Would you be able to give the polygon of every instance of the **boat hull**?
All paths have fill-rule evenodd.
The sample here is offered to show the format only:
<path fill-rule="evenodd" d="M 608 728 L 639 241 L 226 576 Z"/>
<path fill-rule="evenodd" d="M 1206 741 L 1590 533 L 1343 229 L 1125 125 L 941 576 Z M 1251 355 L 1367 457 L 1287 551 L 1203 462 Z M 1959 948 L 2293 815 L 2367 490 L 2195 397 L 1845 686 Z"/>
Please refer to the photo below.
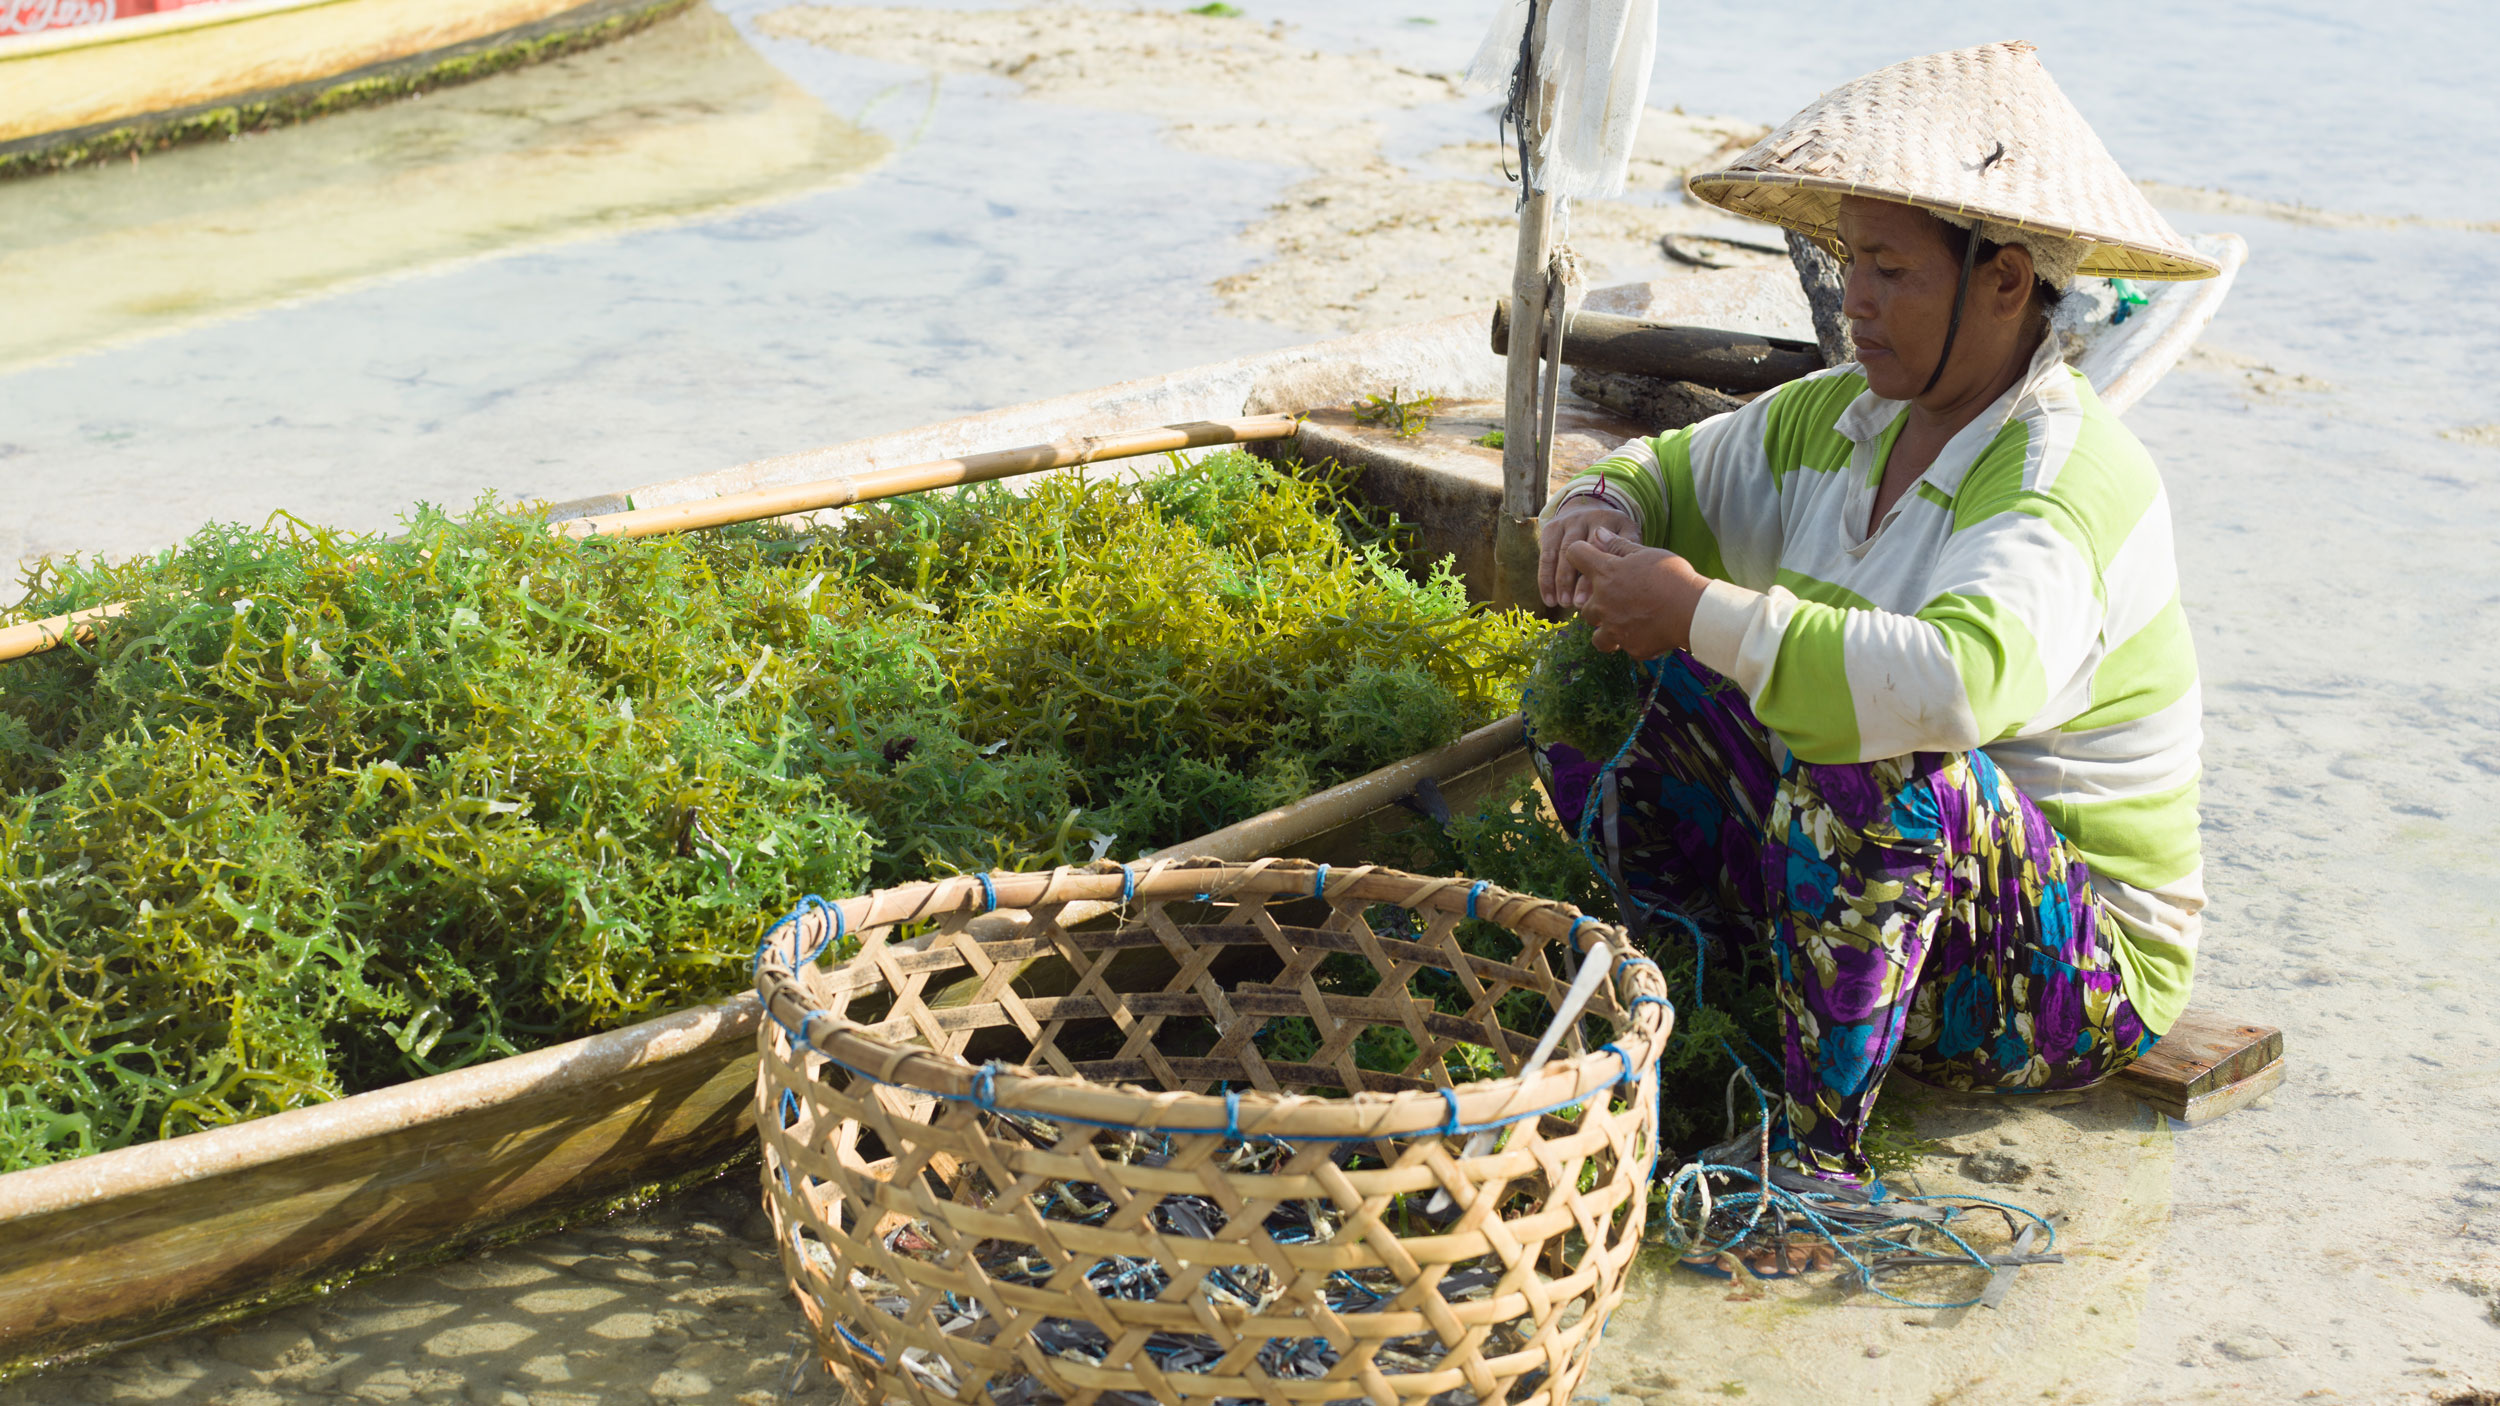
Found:
<path fill-rule="evenodd" d="M 0 177 L 32 174 L 194 141 L 236 135 L 378 101 L 387 101 L 603 43 L 687 8 L 690 0 L 334 0 L 266 6 L 240 1 L 98 26 L 0 39 Z"/>
<path fill-rule="evenodd" d="M 252 1310 L 288 1292 L 405 1260 L 449 1253 L 666 1178 L 720 1163 L 745 1145 L 758 1007 L 751 995 L 491 1064 L 237 1125 L 0 1177 L 0 1362 L 20 1367 Z"/>

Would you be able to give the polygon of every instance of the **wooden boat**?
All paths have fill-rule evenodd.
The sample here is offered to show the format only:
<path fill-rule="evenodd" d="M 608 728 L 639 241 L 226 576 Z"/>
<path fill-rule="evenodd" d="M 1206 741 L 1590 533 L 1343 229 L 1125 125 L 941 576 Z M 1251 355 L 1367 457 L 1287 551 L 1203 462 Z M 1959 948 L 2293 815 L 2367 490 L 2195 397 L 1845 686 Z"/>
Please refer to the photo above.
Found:
<path fill-rule="evenodd" d="M 38 192 L 0 190 L 0 308 L 0 372 L 293 300 L 315 297 L 443 264 L 626 232 L 825 188 L 871 169 L 892 150 L 887 138 L 848 122 L 765 59 L 717 9 L 702 5 L 654 24 L 605 54 L 558 60 L 409 103 L 151 158 L 144 169 L 85 169 Z"/>
<path fill-rule="evenodd" d="M 753 1087 L 755 1002 L 743 996 L 567 1044 L 255 1121 L 0 1176 L 0 1364 L 34 1364 L 265 1307 L 319 1284 L 452 1252 L 719 1165 L 745 1146 L 743 1120 Z M 1356 396 L 1391 391 L 1457 403 L 1498 398 L 1503 367 L 1486 346 L 1484 318 L 1471 315 L 1273 352 L 559 506 L 559 518 L 662 507 L 1039 440 L 1056 440 L 1269 410 L 1340 406 Z M 1517 720 L 1177 848 L 1228 857 L 1281 853 L 1385 859 L 1382 812 L 1431 777 L 1458 801 L 1520 759 Z M 1438 444 L 1411 453 L 1367 444 L 1360 431 L 1306 423 L 1304 453 L 1362 448 L 1376 488 L 1408 499 L 1431 550 L 1481 551 L 1500 494 L 1499 456 L 1473 458 Z M 2225 265 L 2222 279 L 2161 288 L 2130 323 L 2093 344 L 2080 363 L 2122 409 L 2178 360 L 2220 303 L 2245 247 L 2227 235 L 2204 246 Z M 1795 333 L 1807 311 L 1786 272 L 1727 271 L 1592 294 L 1598 309 L 1769 334 Z M 1583 406 L 1566 414 L 1566 452 L 1584 462 L 1636 430 Z"/>
<path fill-rule="evenodd" d="M 690 0 L 165 0 L 8 0 L 0 5 L 0 176 L 28 174 L 274 126 L 364 103 L 393 99 L 603 43 L 688 7 Z"/>

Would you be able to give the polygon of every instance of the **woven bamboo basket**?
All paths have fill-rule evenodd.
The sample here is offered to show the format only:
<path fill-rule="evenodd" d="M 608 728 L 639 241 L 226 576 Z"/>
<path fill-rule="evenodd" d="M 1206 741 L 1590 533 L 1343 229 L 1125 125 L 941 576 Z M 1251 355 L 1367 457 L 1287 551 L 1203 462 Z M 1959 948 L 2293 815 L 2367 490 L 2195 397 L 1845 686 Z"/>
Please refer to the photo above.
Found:
<path fill-rule="evenodd" d="M 1640 1243 L 1656 1137 L 1655 1061 L 1673 1021 L 1659 969 L 1639 957 L 1619 960 L 1546 1065 L 1517 1074 L 1594 943 L 1625 952 L 1623 933 L 1564 906 L 1467 881 L 1279 861 L 1189 861 L 966 877 L 803 906 L 766 938 L 756 976 L 767 1010 L 757 1096 L 764 1185 L 788 1274 L 826 1360 L 857 1402 L 1208 1406 L 1214 1403 L 1568 1403 Z"/>

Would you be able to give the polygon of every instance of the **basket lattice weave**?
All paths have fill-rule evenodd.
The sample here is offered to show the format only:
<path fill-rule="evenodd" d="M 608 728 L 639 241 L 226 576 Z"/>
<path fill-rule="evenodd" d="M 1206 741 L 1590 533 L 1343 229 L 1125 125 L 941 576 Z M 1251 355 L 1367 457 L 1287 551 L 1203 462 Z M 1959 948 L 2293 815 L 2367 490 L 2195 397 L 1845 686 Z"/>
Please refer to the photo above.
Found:
<path fill-rule="evenodd" d="M 804 907 L 767 937 L 756 972 L 766 1006 L 758 1096 L 764 1184 L 788 1273 L 827 1362 L 858 1402 L 1209 1406 L 1219 1403 L 1568 1403 L 1640 1243 L 1656 1135 L 1655 1061 L 1673 1022 L 1662 977 L 1645 959 L 1620 960 L 1545 1067 L 1516 1077 L 1589 947 L 1626 951 L 1623 934 L 1568 907 L 1465 881 L 1279 861 L 1194 861 L 962 877 Z M 1464 1156 L 1469 1135 L 1492 1129 L 1499 1141 Z"/>

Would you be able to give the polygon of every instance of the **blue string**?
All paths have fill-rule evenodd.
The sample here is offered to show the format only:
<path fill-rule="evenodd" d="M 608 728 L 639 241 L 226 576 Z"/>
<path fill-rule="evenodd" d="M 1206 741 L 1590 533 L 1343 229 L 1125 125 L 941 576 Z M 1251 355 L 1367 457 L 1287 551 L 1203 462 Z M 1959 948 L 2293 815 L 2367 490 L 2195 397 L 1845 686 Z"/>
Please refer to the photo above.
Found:
<path fill-rule="evenodd" d="M 1330 866 L 1323 862 L 1318 868 L 1312 894 L 1314 898 L 1324 900 L 1325 896 L 1324 890 Z"/>
<path fill-rule="evenodd" d="M 880 1366 L 886 1365 L 886 1358 L 860 1339 L 845 1324 L 838 1320 L 833 1320 L 833 1325 L 838 1333 L 856 1349 L 869 1357 Z"/>
<path fill-rule="evenodd" d="M 1240 1141 L 1238 1118 L 1240 1105 L 1240 1094 L 1238 1090 L 1228 1087 L 1225 1092 L 1226 1112 L 1225 1137 L 1227 1141 Z"/>
<path fill-rule="evenodd" d="M 1616 1088 L 1634 1081 L 1635 1076 L 1633 1063 L 1629 1055 L 1618 1043 L 1610 1041 L 1601 1047 L 1601 1052 L 1615 1054 L 1622 1066 L 1622 1072 L 1616 1083 Z"/>
<path fill-rule="evenodd" d="M 1679 1171 L 1669 1185 L 1669 1224 L 1674 1225 L 1675 1205 L 1690 1196 L 1693 1181 L 1703 1175 L 1736 1176 L 1753 1182 L 1757 1190 L 1719 1195 L 1713 1204 L 1734 1209 L 1755 1208 L 1746 1231 L 1715 1247 L 1670 1236 L 1668 1243 L 1688 1258 L 1716 1254 L 1742 1242 L 1767 1209 L 1798 1219 L 1848 1261 L 1865 1287 L 1883 1298 L 1908 1308 L 1939 1310 L 1967 1307 L 1981 1302 L 1979 1296 L 1949 1303 L 1905 1299 L 1880 1287 L 1876 1271 L 1852 1251 L 1850 1241 L 1869 1242 L 1886 1249 L 1913 1251 L 1918 1247 L 1890 1231 L 1935 1232 L 1971 1258 L 1973 1268 L 1991 1269 L 1983 1254 L 1945 1223 L 1901 1216 L 1870 1227 L 1851 1227 L 1834 1222 L 1816 1208 L 1835 1204 L 1840 1198 L 1826 1193 L 1798 1192 L 1761 1182 L 1759 1168 L 1695 1163 Z M 2049 1234 L 2043 1253 L 2055 1248 L 2055 1227 L 2033 1210 L 1976 1196 L 1922 1196 L 1895 1198 L 1906 1204 L 1936 1204 L 1951 1212 L 1969 1208 L 1961 1203 L 1985 1206 L 2028 1220 Z"/>
<path fill-rule="evenodd" d="M 995 1061 L 973 1069 L 974 1093 L 957 1094 L 900 1083 L 848 1062 L 813 1044 L 808 1032 L 817 1018 L 831 1018 L 829 1011 L 810 1010 L 794 1028 L 767 1007 L 767 1014 L 788 1036 L 832 1064 L 865 1081 L 948 1102 L 970 1103 L 986 1112 L 996 1112 L 994 1087 Z M 1439 1090 L 1448 1104 L 1448 1115 L 1440 1132 L 1448 1137 L 1493 1131 L 1583 1105 L 1595 1092 L 1483 1123 L 1458 1122 L 1456 1093 L 1445 1086 Z M 1234 1135 L 1234 1127 L 1180 1128 L 1095 1119 L 1059 1113 L 1033 1114 L 1054 1121 L 1123 1132 L 1164 1135 L 1179 1133 Z M 1289 1146 L 1296 1143 L 1368 1143 L 1386 1137 L 1410 1137 L 1414 1133 L 1366 1133 L 1343 1135 L 1261 1134 L 1263 1139 Z"/>
<path fill-rule="evenodd" d="M 1490 886 L 1489 881 L 1479 880 L 1470 889 L 1466 903 L 1465 915 L 1470 921 L 1478 918 L 1477 908 L 1479 896 Z"/>
<path fill-rule="evenodd" d="M 1667 1185 L 1667 1220 L 1678 1231 L 1677 1206 L 1696 1194 L 1695 1181 L 1710 1174 L 1732 1174 L 1753 1180 L 1758 1190 L 1720 1195 L 1713 1204 L 1733 1210 L 1753 1207 L 1746 1224 L 1722 1245 L 1684 1244 L 1679 1233 L 1669 1238 L 1684 1255 L 1722 1252 L 1749 1239 L 1770 1209 L 1798 1220 L 1823 1239 L 1856 1270 L 1861 1283 L 1881 1297 L 1906 1307 L 1929 1310 L 1966 1307 L 1980 1301 L 1976 1297 L 1956 1303 L 1930 1303 L 1905 1299 L 1880 1287 L 1875 1271 L 1852 1250 L 1850 1242 L 1913 1250 L 1911 1243 L 1889 1233 L 1899 1226 L 1934 1231 L 1970 1258 L 1974 1267 L 1988 1268 L 1985 1257 L 1947 1225 L 1904 1217 L 1871 1228 L 1842 1226 L 1817 1211 L 1812 1203 L 1835 1201 L 1835 1197 L 1764 1185 L 1757 1169 L 1694 1164 L 1679 1170 Z M 1653 907 L 1636 899 L 1597 856 L 1593 830 L 1606 783 L 1621 769 L 1644 731 L 1663 681 L 1664 660 L 1643 665 L 1650 677 L 1641 709 L 1623 743 L 1592 779 L 1575 837 L 1584 859 L 1615 898 L 1627 920 L 1671 919 L 1692 938 L 1695 956 L 1694 999 L 1696 1009 L 1704 1009 L 1708 941 L 1692 918 L 1664 904 Z M 1718 1043 L 1755 1095 L 1760 1125 L 1769 1126 L 1769 1104 L 1747 1061 L 1723 1037 Z M 2024 1217 L 2048 1231 L 2053 1249 L 2056 1230 L 2035 1212 L 2009 1204 L 1970 1197 L 1957 1199 Z M 1673 1004 L 1659 996 L 1634 996 L 1629 1008 L 1653 1001 L 1673 1013 Z M 1779 1063 L 1748 1034 L 1742 1038 L 1772 1068 Z M 1662 1095 L 1653 1076 L 1643 1080 L 1653 1100 Z M 1652 1147 L 1644 1182 L 1654 1169 L 1658 1148 Z M 1629 1079 L 1629 1058 L 1610 1043 L 1624 1064 Z"/>
<path fill-rule="evenodd" d="M 830 914 L 829 934 L 802 956 L 796 956 L 792 964 L 794 969 L 806 966 L 845 934 L 844 920 L 840 908 L 811 893 L 802 897 L 793 909 L 769 927 L 757 946 L 751 970 L 751 981 L 760 975 L 761 962 L 782 929 L 795 927 L 810 911 Z"/>
<path fill-rule="evenodd" d="M 1591 782 L 1576 837 L 1585 860 L 1617 900 L 1619 910 L 1628 919 L 1649 914 L 1650 909 L 1633 898 L 1626 887 L 1617 885 L 1609 868 L 1597 858 L 1593 841 L 1594 823 L 1601 807 L 1601 795 L 1608 778 L 1620 769 L 1636 745 L 1655 706 L 1663 681 L 1664 659 L 1640 662 L 1639 668 L 1649 676 L 1646 690 L 1633 724 L 1614 756 L 1597 771 Z"/>
<path fill-rule="evenodd" d="M 1136 877 L 1128 865 L 1119 865 L 1123 880 L 1121 902 L 1124 906 L 1133 899 L 1136 888 Z"/>
<path fill-rule="evenodd" d="M 998 900 L 994 885 L 988 873 L 980 872 L 975 875 L 979 882 L 983 892 L 985 901 L 985 912 L 995 911 L 998 907 Z"/>

